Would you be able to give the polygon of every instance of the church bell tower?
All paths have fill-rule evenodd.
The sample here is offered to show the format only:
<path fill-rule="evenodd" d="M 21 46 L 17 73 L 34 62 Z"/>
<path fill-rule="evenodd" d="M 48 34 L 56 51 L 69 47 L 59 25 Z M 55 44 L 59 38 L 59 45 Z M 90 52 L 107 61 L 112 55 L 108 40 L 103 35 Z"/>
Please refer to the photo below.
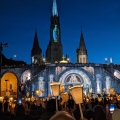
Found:
<path fill-rule="evenodd" d="M 79 47 L 76 51 L 77 57 L 77 62 L 80 63 L 88 63 L 88 59 L 87 50 L 85 44 L 83 34 L 81 30 L 80 44 Z"/>
<path fill-rule="evenodd" d="M 60 26 L 59 17 L 58 13 L 56 0 L 53 0 L 52 14 L 51 18 L 50 33 L 50 39 L 49 43 L 47 47 L 46 54 L 46 62 L 49 63 L 53 63 L 61 61 L 63 53 L 62 55 L 62 47 L 60 33 Z"/>

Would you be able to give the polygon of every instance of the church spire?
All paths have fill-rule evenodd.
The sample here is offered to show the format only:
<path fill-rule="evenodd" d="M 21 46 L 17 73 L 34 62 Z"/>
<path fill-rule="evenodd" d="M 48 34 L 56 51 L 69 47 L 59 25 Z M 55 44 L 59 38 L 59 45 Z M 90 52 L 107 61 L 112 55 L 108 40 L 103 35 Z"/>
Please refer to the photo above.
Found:
<path fill-rule="evenodd" d="M 82 30 L 81 31 L 80 43 L 79 47 L 82 51 L 86 50 L 86 48 L 83 35 Z"/>
<path fill-rule="evenodd" d="M 50 32 L 50 41 L 47 47 L 46 52 L 46 62 L 49 63 L 56 63 L 60 61 L 61 61 L 63 53 L 62 50 L 61 34 L 60 27 L 60 23 L 58 14 L 56 0 L 53 0 L 52 13 L 51 17 Z"/>
<path fill-rule="evenodd" d="M 39 46 L 38 37 L 37 33 L 37 29 L 35 30 L 34 41 L 32 50 L 34 51 L 35 50 L 40 50 L 41 52 L 41 48 Z"/>
<path fill-rule="evenodd" d="M 53 0 L 53 4 L 52 11 L 53 16 L 56 16 L 54 15 L 58 16 L 58 13 L 56 0 Z"/>
<path fill-rule="evenodd" d="M 31 60 L 32 64 L 42 64 L 43 63 L 42 58 L 42 50 L 39 45 L 37 31 L 37 30 L 36 28 L 34 38 L 33 47 L 31 51 Z"/>
<path fill-rule="evenodd" d="M 88 59 L 87 50 L 85 44 L 83 34 L 81 29 L 81 31 L 80 42 L 79 47 L 76 51 L 77 55 L 77 62 L 80 63 L 88 63 Z"/>

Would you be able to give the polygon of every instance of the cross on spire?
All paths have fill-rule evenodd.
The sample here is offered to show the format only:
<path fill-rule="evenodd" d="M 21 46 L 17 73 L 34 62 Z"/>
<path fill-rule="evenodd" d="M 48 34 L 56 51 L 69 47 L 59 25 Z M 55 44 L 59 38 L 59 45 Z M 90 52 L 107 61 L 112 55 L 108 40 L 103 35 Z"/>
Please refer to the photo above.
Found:
<path fill-rule="evenodd" d="M 64 60 L 65 58 L 63 54 L 62 58 L 64 62 Z"/>

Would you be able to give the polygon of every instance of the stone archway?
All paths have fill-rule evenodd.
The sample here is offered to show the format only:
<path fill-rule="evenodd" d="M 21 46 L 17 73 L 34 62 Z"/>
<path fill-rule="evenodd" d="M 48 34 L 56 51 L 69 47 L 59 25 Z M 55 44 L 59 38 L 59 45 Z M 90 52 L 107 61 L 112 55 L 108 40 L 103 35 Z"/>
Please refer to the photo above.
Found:
<path fill-rule="evenodd" d="M 11 72 L 8 72 L 4 74 L 1 79 L 1 96 L 6 96 L 6 92 L 8 92 L 9 90 L 10 96 L 17 98 L 18 96 L 18 80 L 15 74 Z"/>
<path fill-rule="evenodd" d="M 70 86 L 72 85 L 79 84 L 83 85 L 83 90 L 85 94 L 87 90 L 87 93 L 89 88 L 89 92 L 92 93 L 92 83 L 90 79 L 86 73 L 80 69 L 81 70 L 77 69 L 70 69 L 68 70 L 67 70 L 64 72 L 63 73 L 59 79 L 59 81 L 62 85 L 67 86 L 71 85 Z"/>

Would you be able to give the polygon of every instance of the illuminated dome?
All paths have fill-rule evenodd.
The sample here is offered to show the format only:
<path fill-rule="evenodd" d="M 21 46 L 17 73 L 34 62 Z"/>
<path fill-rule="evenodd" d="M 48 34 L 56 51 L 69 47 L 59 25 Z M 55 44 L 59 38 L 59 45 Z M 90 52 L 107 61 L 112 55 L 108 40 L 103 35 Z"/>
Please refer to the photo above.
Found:
<path fill-rule="evenodd" d="M 62 59 L 64 60 L 60 61 L 60 63 L 68 63 L 69 62 L 69 58 L 65 58 L 63 55 Z"/>
<path fill-rule="evenodd" d="M 64 60 L 60 61 L 60 63 L 68 63 L 68 61 L 67 60 Z"/>

